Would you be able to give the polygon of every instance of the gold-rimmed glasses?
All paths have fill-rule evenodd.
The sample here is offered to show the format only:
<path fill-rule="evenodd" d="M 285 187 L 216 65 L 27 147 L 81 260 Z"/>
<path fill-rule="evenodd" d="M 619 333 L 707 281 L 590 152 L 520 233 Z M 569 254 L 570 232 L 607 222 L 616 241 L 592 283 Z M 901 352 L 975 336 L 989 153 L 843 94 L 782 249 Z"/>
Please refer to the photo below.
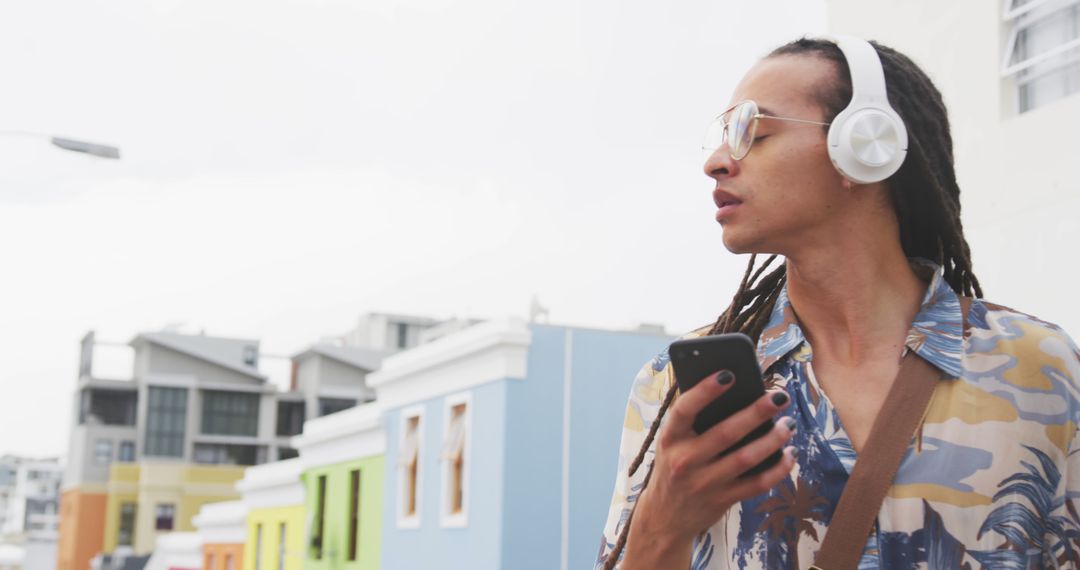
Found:
<path fill-rule="evenodd" d="M 748 154 L 754 140 L 759 120 L 764 119 L 778 120 L 818 126 L 828 126 L 829 123 L 802 119 L 776 116 L 761 112 L 756 102 L 752 100 L 745 100 L 734 105 L 716 117 L 709 127 L 702 148 L 706 162 L 712 154 L 727 142 L 730 155 L 734 160 L 741 160 Z"/>

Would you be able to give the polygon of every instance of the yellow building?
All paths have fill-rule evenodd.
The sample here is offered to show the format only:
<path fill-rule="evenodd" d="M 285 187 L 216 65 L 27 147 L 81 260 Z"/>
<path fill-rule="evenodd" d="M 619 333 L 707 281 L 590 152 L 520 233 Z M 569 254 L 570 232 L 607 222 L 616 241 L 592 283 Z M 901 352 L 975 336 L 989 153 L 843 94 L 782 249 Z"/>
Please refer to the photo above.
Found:
<path fill-rule="evenodd" d="M 243 467 L 142 462 L 137 464 L 115 464 L 111 465 L 105 516 L 104 552 L 113 552 L 117 546 L 130 546 L 137 555 L 148 554 L 153 551 L 159 533 L 195 530 L 192 520 L 203 505 L 239 498 L 234 484 L 245 474 Z"/>
<path fill-rule="evenodd" d="M 304 561 L 305 518 L 304 493 L 300 477 L 302 466 L 298 458 L 248 468 L 243 478 L 235 487 L 242 493 L 242 501 L 248 509 L 247 522 L 247 538 L 245 542 L 243 557 L 243 570 L 302 570 Z"/>

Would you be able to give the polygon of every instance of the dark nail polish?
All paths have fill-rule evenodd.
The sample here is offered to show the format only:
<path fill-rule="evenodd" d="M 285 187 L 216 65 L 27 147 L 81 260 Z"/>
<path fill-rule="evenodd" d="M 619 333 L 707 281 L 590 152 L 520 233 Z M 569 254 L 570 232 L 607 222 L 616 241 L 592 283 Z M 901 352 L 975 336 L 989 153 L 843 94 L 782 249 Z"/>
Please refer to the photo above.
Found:
<path fill-rule="evenodd" d="M 787 451 L 790 456 L 794 459 L 797 459 L 798 455 L 798 449 L 794 447 L 789 447 Z"/>
<path fill-rule="evenodd" d="M 719 372 L 717 377 L 717 381 L 721 386 L 725 386 L 731 384 L 735 379 L 735 375 L 731 371 L 723 370 Z"/>
<path fill-rule="evenodd" d="M 777 406 L 781 406 L 787 403 L 789 399 L 788 395 L 784 392 L 775 392 L 771 398 L 773 403 Z"/>
<path fill-rule="evenodd" d="M 795 429 L 796 425 L 796 421 L 791 417 L 785 417 L 782 421 L 787 429 L 791 431 Z"/>

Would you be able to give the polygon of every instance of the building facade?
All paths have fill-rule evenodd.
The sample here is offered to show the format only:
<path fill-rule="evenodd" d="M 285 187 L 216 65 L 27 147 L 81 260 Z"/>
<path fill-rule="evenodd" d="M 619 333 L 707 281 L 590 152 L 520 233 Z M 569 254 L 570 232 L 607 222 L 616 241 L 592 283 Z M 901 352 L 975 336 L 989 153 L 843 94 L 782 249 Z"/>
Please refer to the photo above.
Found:
<path fill-rule="evenodd" d="M 243 570 L 300 570 L 303 566 L 303 550 L 305 531 L 304 490 L 300 480 L 301 470 L 300 458 L 293 458 L 247 469 L 243 479 L 236 485 L 242 496 L 242 501 L 247 509 L 246 524 L 246 539 L 244 547 Z"/>
<path fill-rule="evenodd" d="M 304 469 L 302 476 L 308 525 L 308 530 L 304 547 L 304 569 L 309 570 L 375 570 L 381 567 L 390 568 L 381 563 L 382 524 L 384 504 L 384 463 L 385 439 L 383 434 L 381 407 L 375 402 L 308 422 L 302 435 L 295 439 Z"/>
<path fill-rule="evenodd" d="M 248 508 L 243 501 L 228 501 L 204 505 L 193 521 L 202 546 L 203 570 L 240 570 L 243 566 L 243 562 L 247 529 L 247 520 Z"/>
<path fill-rule="evenodd" d="M 595 560 L 597 530 L 603 526 L 614 480 L 626 391 L 637 371 L 670 343 L 670 336 L 653 333 L 605 331 L 500 320 L 480 324 L 384 360 L 383 368 L 368 380 L 378 390 L 386 436 L 385 482 L 387 503 L 383 508 L 382 566 L 386 568 L 549 569 L 586 567 Z"/>

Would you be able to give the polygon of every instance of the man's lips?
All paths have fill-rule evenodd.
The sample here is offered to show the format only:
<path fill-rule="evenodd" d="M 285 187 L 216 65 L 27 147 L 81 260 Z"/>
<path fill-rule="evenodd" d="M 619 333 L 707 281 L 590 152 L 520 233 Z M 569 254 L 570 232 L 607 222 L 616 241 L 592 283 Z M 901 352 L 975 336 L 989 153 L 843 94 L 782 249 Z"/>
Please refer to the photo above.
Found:
<path fill-rule="evenodd" d="M 718 209 L 716 213 L 716 220 L 721 223 L 724 218 L 730 216 L 733 212 L 742 202 L 739 198 L 727 191 L 717 188 L 713 193 L 714 202 Z"/>

